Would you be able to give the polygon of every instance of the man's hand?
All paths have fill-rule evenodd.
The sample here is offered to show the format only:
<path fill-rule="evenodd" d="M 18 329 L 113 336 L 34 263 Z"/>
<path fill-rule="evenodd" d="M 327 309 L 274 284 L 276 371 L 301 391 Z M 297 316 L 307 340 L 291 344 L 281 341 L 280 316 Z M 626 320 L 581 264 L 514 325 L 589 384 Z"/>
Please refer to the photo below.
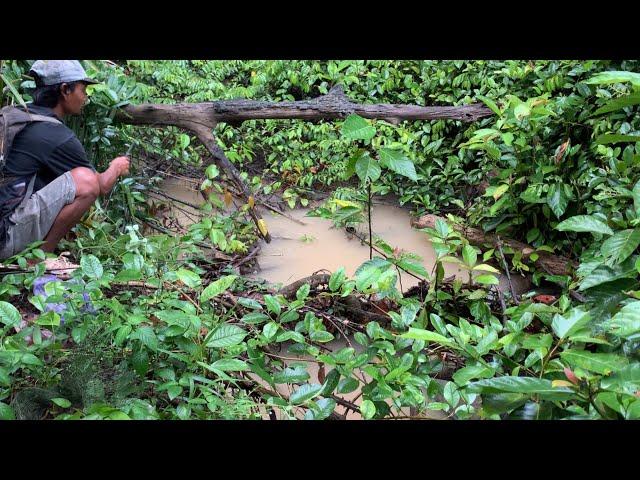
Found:
<path fill-rule="evenodd" d="M 110 162 L 109 168 L 114 168 L 119 176 L 129 175 L 130 159 L 126 156 L 117 157 Z"/>
<path fill-rule="evenodd" d="M 129 173 L 130 160 L 126 155 L 114 158 L 105 172 L 98 174 L 98 178 L 100 187 L 100 194 L 105 195 L 110 192 L 119 177 L 126 175 Z"/>

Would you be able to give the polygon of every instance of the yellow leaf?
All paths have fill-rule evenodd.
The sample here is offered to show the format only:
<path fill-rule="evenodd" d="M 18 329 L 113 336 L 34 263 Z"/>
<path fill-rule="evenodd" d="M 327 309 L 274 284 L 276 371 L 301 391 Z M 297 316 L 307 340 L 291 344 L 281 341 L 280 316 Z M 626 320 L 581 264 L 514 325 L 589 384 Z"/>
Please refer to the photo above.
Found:
<path fill-rule="evenodd" d="M 254 198 L 253 196 L 249 196 L 248 199 L 248 204 L 250 208 L 253 208 L 255 204 Z"/>
<path fill-rule="evenodd" d="M 226 189 L 224 196 L 224 202 L 226 206 L 230 206 L 232 202 L 232 197 L 231 193 L 227 190 Z"/>
<path fill-rule="evenodd" d="M 553 380 L 552 383 L 552 388 L 563 387 L 570 387 L 574 386 L 571 382 L 564 380 Z"/>
<path fill-rule="evenodd" d="M 507 184 L 502 184 L 494 191 L 493 196 L 494 199 L 497 200 L 509 189 L 509 185 Z"/>
<path fill-rule="evenodd" d="M 257 223 L 258 223 L 258 226 L 263 236 L 266 236 L 268 233 L 267 225 L 264 219 L 259 219 Z"/>

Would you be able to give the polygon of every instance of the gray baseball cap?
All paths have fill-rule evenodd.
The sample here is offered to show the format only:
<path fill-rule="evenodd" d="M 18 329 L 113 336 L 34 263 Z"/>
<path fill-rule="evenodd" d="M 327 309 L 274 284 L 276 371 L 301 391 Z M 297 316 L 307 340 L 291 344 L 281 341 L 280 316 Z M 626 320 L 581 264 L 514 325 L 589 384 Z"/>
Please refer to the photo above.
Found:
<path fill-rule="evenodd" d="M 96 84 L 101 82 L 87 77 L 86 72 L 78 60 L 37 60 L 32 66 L 29 73 L 35 73 L 42 81 L 44 85 L 53 85 L 68 82 L 72 82 L 81 81 L 90 84 Z"/>

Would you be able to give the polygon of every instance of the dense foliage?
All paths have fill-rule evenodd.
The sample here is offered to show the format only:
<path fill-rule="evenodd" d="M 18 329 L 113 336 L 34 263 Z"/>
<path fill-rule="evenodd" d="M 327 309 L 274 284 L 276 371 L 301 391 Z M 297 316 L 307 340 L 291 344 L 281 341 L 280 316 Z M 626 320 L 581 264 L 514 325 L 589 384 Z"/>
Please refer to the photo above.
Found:
<path fill-rule="evenodd" d="M 365 418 L 408 417 L 441 410 L 448 418 L 640 419 L 640 255 L 640 124 L 640 69 L 637 61 L 174 61 L 84 62 L 89 72 L 105 82 L 93 88 L 85 115 L 69 122 L 100 169 L 132 145 L 133 175 L 97 204 L 63 245 L 80 265 L 69 280 L 43 283 L 44 265 L 28 268 L 27 259 L 45 257 L 36 245 L 6 262 L 22 270 L 0 271 L 0 418 L 263 418 L 272 407 L 284 418 L 324 419 L 336 413 L 342 395 L 361 390 L 360 414 Z M 114 124 L 114 110 L 130 102 L 199 102 L 240 97 L 275 101 L 307 99 L 324 94 L 338 82 L 353 101 L 451 106 L 483 101 L 496 115 L 472 124 L 450 121 L 386 123 L 352 116 L 340 121 L 249 121 L 239 125 L 219 124 L 214 133 L 229 159 L 243 171 L 257 199 L 277 194 L 290 206 L 307 205 L 314 189 L 336 191 L 314 214 L 333 219 L 338 226 L 366 223 L 367 204 L 375 194 L 393 193 L 418 214 L 430 212 L 448 216 L 426 232 L 439 258 L 432 272 L 412 255 L 376 239 L 376 253 L 348 279 L 343 268 L 331 273 L 326 290 L 304 285 L 288 299 L 263 284 L 244 278 L 232 262 L 213 262 L 205 247 L 213 246 L 238 261 L 258 239 L 242 208 L 229 215 L 215 195 L 209 195 L 206 218 L 179 235 L 145 229 L 155 213 L 147 197 L 167 168 L 178 171 L 199 169 L 205 191 L 224 193 L 227 187 L 198 141 L 176 128 L 156 129 Z M 528 243 L 536 251 L 525 260 L 521 252 L 504 248 L 510 271 L 532 274 L 534 288 L 553 288 L 552 301 L 539 302 L 534 291 L 518 300 L 494 287 L 505 263 L 496 245 L 473 246 L 453 227 L 462 223 Z M 1 104 L 29 101 L 28 60 L 0 62 Z M 386 321 L 340 323 L 341 301 L 353 297 L 387 303 Z M 545 250 L 576 260 L 578 268 L 566 277 L 536 270 L 531 260 Z M 399 268 L 425 280 L 417 293 L 403 296 L 395 285 Z M 454 261 L 470 272 L 469 279 L 445 282 L 443 266 Z M 348 330 L 346 347 L 334 352 L 325 347 Z M 308 359 L 284 364 L 287 358 L 304 353 Z M 310 376 L 310 364 L 321 365 L 317 378 Z"/>

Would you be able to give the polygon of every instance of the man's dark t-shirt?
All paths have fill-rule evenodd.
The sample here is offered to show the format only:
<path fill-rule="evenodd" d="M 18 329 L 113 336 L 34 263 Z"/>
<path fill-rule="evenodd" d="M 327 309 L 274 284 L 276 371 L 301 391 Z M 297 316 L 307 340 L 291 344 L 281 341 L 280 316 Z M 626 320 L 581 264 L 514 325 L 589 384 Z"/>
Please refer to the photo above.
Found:
<path fill-rule="evenodd" d="M 17 206 L 24 196 L 26 190 L 25 186 L 33 176 L 37 175 L 34 185 L 34 192 L 44 187 L 59 176 L 76 167 L 86 167 L 96 171 L 88 158 L 82 145 L 72 130 L 63 124 L 48 122 L 32 122 L 16 135 L 6 159 L 6 164 L 0 177 L 4 177 L 5 181 L 0 181 L 0 217 L 7 218 Z M 30 113 L 48 116 L 59 119 L 50 108 L 27 104 Z"/>

